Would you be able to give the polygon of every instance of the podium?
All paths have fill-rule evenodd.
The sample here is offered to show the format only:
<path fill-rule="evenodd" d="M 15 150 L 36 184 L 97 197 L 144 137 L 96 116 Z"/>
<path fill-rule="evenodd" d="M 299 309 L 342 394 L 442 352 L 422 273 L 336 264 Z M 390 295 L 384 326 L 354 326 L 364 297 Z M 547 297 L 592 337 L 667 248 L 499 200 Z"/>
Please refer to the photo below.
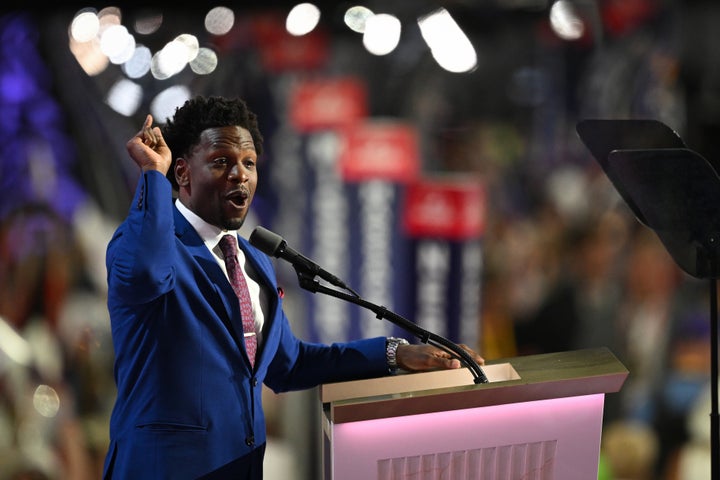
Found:
<path fill-rule="evenodd" d="M 323 460 L 324 480 L 487 480 L 491 479 L 570 480 L 597 478 L 605 394 L 619 391 L 628 375 L 628 370 L 606 347 L 574 351 L 524 356 L 487 362 L 482 368 L 489 383 L 475 384 L 468 369 L 449 370 L 401 374 L 396 376 L 321 385 L 319 393 L 322 406 Z"/>

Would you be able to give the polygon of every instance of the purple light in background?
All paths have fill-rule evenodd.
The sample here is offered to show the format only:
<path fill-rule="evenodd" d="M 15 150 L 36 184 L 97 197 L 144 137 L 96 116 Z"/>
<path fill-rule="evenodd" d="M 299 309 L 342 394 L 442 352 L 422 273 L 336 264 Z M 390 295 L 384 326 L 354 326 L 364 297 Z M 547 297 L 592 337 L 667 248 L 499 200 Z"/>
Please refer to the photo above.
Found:
<path fill-rule="evenodd" d="M 42 91 L 50 88 L 50 76 L 47 68 L 37 50 L 38 34 L 29 14 L 14 13 L 0 17 L 0 101 L 4 104 L 20 104 L 41 95 L 48 95 Z"/>
<path fill-rule="evenodd" d="M 39 32 L 30 14 L 15 13 L 0 18 L 0 220 L 5 219 L 11 212 L 19 210 L 30 204 L 45 204 L 66 220 L 70 220 L 77 206 L 84 202 L 86 193 L 73 176 L 71 170 L 76 158 L 76 150 L 73 142 L 64 132 L 65 120 L 60 105 L 52 95 L 52 81 L 50 73 L 38 50 Z"/>

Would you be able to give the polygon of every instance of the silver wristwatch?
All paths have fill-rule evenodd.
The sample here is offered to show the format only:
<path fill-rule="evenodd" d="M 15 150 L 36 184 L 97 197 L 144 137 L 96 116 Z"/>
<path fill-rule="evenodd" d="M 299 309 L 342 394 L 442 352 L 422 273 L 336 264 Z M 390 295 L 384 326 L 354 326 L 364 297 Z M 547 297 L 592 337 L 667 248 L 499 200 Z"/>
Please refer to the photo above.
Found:
<path fill-rule="evenodd" d="M 397 358 L 397 349 L 399 345 L 408 345 L 409 343 L 406 339 L 393 337 L 388 337 L 386 340 L 386 355 L 387 363 L 390 373 L 396 373 L 398 369 Z"/>

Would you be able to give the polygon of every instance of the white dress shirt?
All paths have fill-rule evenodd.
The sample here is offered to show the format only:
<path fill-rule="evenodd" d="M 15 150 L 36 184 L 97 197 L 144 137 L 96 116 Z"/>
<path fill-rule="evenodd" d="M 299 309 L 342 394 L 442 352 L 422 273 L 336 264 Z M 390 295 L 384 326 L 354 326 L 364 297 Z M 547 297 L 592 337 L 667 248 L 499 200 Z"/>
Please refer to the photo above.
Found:
<path fill-rule="evenodd" d="M 227 272 L 223 255 L 219 246 L 220 239 L 226 234 L 237 236 L 237 230 L 228 231 L 222 230 L 208 223 L 181 203 L 180 199 L 176 199 L 175 204 L 180 212 L 199 234 L 206 246 L 211 252 L 227 277 Z M 262 341 L 262 328 L 264 324 L 265 313 L 268 309 L 269 302 L 267 294 L 256 281 L 257 275 L 252 266 L 247 262 L 243 251 L 238 248 L 238 260 L 247 282 L 252 304 L 252 309 L 259 347 Z"/>

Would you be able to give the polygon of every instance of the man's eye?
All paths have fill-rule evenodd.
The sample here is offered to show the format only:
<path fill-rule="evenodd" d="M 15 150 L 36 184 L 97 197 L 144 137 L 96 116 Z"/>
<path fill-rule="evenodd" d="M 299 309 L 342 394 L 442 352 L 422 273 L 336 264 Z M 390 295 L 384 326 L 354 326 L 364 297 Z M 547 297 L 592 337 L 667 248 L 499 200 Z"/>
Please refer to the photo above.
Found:
<path fill-rule="evenodd" d="M 219 157 L 221 158 L 216 158 L 213 160 L 213 164 L 215 165 L 222 166 L 227 164 L 228 162 L 227 158 L 223 157 Z"/>

